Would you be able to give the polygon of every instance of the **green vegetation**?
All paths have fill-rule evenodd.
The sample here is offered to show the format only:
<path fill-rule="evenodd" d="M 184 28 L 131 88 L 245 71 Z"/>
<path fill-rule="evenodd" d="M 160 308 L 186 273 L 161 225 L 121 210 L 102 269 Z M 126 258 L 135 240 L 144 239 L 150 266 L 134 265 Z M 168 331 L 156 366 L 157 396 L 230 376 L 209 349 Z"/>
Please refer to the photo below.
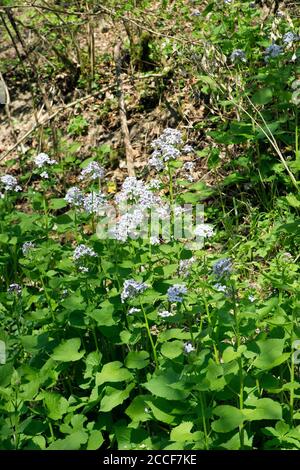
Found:
<path fill-rule="evenodd" d="M 6 0 L 0 14 L 3 43 L 0 69 L 10 94 L 10 102 L 2 107 L 1 123 L 8 126 L 13 140 L 1 143 L 0 166 L 0 450 L 188 449 L 203 450 L 300 449 L 300 375 L 299 363 L 300 323 L 299 243 L 300 239 L 299 147 L 300 6 L 278 2 L 275 7 L 246 0 L 105 1 L 47 2 L 30 3 Z M 203 241 L 197 244 L 189 232 L 173 233 L 184 215 L 184 204 L 193 206 L 193 234 Z M 156 209 L 164 222 L 159 233 L 153 235 L 144 217 Z M 196 208 L 204 207 L 204 220 L 195 220 Z M 17 100 L 26 100 L 29 113 L 22 107 L 14 107 Z"/>

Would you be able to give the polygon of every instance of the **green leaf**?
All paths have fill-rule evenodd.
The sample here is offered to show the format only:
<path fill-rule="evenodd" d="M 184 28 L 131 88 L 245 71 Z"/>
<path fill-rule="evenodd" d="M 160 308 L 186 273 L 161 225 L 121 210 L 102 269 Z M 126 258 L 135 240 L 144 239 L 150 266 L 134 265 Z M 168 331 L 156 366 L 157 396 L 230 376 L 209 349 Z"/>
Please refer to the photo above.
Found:
<path fill-rule="evenodd" d="M 117 361 L 109 363 L 104 365 L 100 373 L 96 373 L 96 385 L 99 386 L 105 383 L 114 382 L 119 382 L 126 381 L 132 379 L 132 374 L 128 370 L 124 368 L 121 362 Z"/>
<path fill-rule="evenodd" d="M 133 352 L 129 352 L 125 360 L 125 366 L 130 369 L 142 369 L 148 365 L 149 363 L 149 353 L 145 351 L 140 351 L 136 352 L 132 351 Z"/>
<path fill-rule="evenodd" d="M 191 422 L 184 422 L 179 425 L 172 429 L 172 430 L 170 434 L 170 440 L 173 441 L 179 442 L 192 441 L 192 437 L 191 428 L 192 430 L 194 424 Z"/>
<path fill-rule="evenodd" d="M 130 383 L 125 390 L 122 390 L 116 389 L 112 387 L 106 387 L 105 391 L 105 395 L 101 401 L 100 407 L 100 411 L 103 412 L 108 412 L 110 411 L 124 402 L 129 396 L 131 391 L 134 387 L 134 383 Z"/>
<path fill-rule="evenodd" d="M 262 420 L 282 420 L 282 409 L 280 403 L 276 402 L 269 398 L 263 398 L 255 401 L 255 409 L 253 410 L 245 409 L 243 410 L 247 420 L 249 421 Z"/>
<path fill-rule="evenodd" d="M 224 351 L 222 356 L 223 360 L 223 363 L 227 363 L 232 361 L 240 357 L 245 350 L 246 350 L 246 346 L 244 345 L 239 347 L 238 351 L 235 351 L 233 347 L 231 346 L 227 347 Z"/>
<path fill-rule="evenodd" d="M 151 416 L 149 414 L 146 410 L 146 400 L 152 397 L 149 396 L 151 395 L 137 395 L 132 401 L 131 403 L 125 411 L 126 414 L 130 417 L 132 421 L 137 422 L 143 422 L 149 420 Z"/>
<path fill-rule="evenodd" d="M 244 415 L 242 411 L 230 405 L 220 405 L 213 410 L 213 414 L 219 416 L 219 420 L 212 422 L 212 428 L 215 432 L 222 433 L 226 433 L 231 431 L 237 428 L 243 423 L 244 419 Z"/>
<path fill-rule="evenodd" d="M 282 353 L 284 347 L 285 339 L 266 339 L 264 340 L 257 341 L 257 344 L 260 350 L 260 353 L 253 363 L 254 366 L 262 370 L 267 370 L 277 366 L 284 362 L 289 358 L 290 354 L 288 353 Z"/>
<path fill-rule="evenodd" d="M 271 89 L 269 88 L 264 88 L 260 90 L 258 90 L 252 97 L 253 104 L 264 105 L 268 103 L 272 100 L 273 96 L 273 93 Z"/>
<path fill-rule="evenodd" d="M 98 450 L 101 446 L 104 441 L 104 439 L 101 432 L 97 430 L 93 430 L 90 432 L 90 436 L 88 440 L 87 447 L 86 449 L 89 450 Z"/>
<path fill-rule="evenodd" d="M 69 435 L 64 439 L 58 439 L 47 448 L 47 450 L 79 450 L 81 447 L 81 445 L 86 443 L 88 439 L 88 434 L 82 431 L 77 431 Z"/>
<path fill-rule="evenodd" d="M 47 416 L 53 420 L 57 420 L 61 419 L 64 414 L 66 414 L 69 406 L 68 401 L 62 396 L 59 393 L 53 392 L 44 391 L 42 394 L 44 401 L 45 406 L 47 410 Z"/>
<path fill-rule="evenodd" d="M 55 210 L 63 208 L 67 206 L 68 205 L 67 201 L 63 198 L 53 198 L 52 200 L 51 198 L 49 205 L 50 209 Z"/>
<path fill-rule="evenodd" d="M 168 400 L 183 400 L 188 396 L 188 392 L 176 387 L 180 386 L 180 382 L 175 382 L 174 378 L 168 374 L 163 375 L 153 376 L 148 382 L 143 384 L 145 388 L 155 395 L 159 397 L 165 398 Z"/>
<path fill-rule="evenodd" d="M 96 322 L 98 326 L 111 326 L 115 324 L 117 322 L 113 319 L 113 315 L 115 308 L 113 305 L 109 305 L 111 306 L 105 308 L 99 309 L 95 309 L 89 312 L 86 312 L 89 317 L 93 318 Z"/>
<path fill-rule="evenodd" d="M 299 198 L 292 194 L 288 195 L 287 194 L 286 198 L 290 206 L 294 207 L 295 208 L 300 208 L 300 202 Z"/>
<path fill-rule="evenodd" d="M 181 341 L 175 340 L 176 341 L 168 342 L 164 343 L 161 348 L 161 353 L 166 357 L 170 359 L 173 359 L 183 354 L 183 344 Z"/>
<path fill-rule="evenodd" d="M 80 346 L 81 346 L 81 342 L 80 338 L 74 338 L 64 341 L 58 346 L 54 350 L 51 356 L 53 360 L 64 362 L 71 362 L 80 360 L 84 356 L 84 351 L 79 352 Z"/>

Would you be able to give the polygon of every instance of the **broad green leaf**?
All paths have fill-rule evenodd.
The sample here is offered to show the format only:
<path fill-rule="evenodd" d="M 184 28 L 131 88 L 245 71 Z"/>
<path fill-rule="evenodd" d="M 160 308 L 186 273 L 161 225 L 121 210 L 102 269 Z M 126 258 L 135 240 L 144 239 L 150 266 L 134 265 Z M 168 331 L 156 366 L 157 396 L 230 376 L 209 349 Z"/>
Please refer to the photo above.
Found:
<path fill-rule="evenodd" d="M 96 373 L 96 385 L 99 386 L 105 383 L 114 382 L 119 382 L 126 381 L 132 379 L 132 374 L 128 370 L 124 368 L 121 362 L 117 361 L 109 363 L 104 365 L 100 373 Z"/>
<path fill-rule="evenodd" d="M 49 205 L 50 209 L 55 210 L 63 208 L 67 206 L 68 205 L 67 201 L 63 198 L 53 198 L 52 200 L 51 198 Z"/>
<path fill-rule="evenodd" d="M 67 400 L 62 396 L 59 393 L 53 392 L 44 391 L 42 394 L 47 412 L 48 417 L 54 420 L 58 420 L 62 418 L 63 415 L 67 412 L 69 405 Z"/>
<path fill-rule="evenodd" d="M 137 422 L 141 422 L 149 420 L 150 418 L 149 412 L 147 412 L 146 401 L 147 399 L 151 398 L 150 395 L 137 395 L 132 401 L 131 403 L 125 411 L 126 414 L 130 417 L 132 421 Z"/>
<path fill-rule="evenodd" d="M 81 344 L 80 338 L 74 338 L 64 341 L 58 346 L 54 350 L 51 356 L 53 360 L 64 362 L 71 362 L 80 360 L 84 356 L 84 351 L 79 351 Z"/>
<path fill-rule="evenodd" d="M 183 354 L 183 343 L 180 341 L 175 341 L 169 342 L 164 343 L 161 348 L 161 353 L 166 357 L 170 359 L 173 359 Z"/>
<path fill-rule="evenodd" d="M 80 449 L 82 445 L 86 443 L 88 439 L 88 434 L 85 432 L 81 431 L 77 431 L 69 435 L 64 439 L 58 439 L 47 448 L 47 450 L 78 450 Z"/>
<path fill-rule="evenodd" d="M 239 427 L 243 423 L 244 419 L 244 415 L 242 411 L 230 405 L 220 405 L 213 410 L 213 414 L 220 418 L 212 423 L 212 428 L 215 432 L 222 433 L 226 433 L 231 431 Z"/>
<path fill-rule="evenodd" d="M 104 439 L 101 432 L 97 430 L 92 430 L 90 433 L 90 434 L 87 445 L 87 450 L 98 450 L 101 446 L 104 441 Z"/>
<path fill-rule="evenodd" d="M 111 326 L 115 324 L 116 322 L 113 318 L 113 314 L 115 309 L 113 305 L 109 305 L 111 306 L 105 308 L 99 309 L 95 309 L 89 312 L 87 312 L 87 315 L 95 320 L 98 326 Z"/>
<path fill-rule="evenodd" d="M 267 370 L 277 366 L 288 359 L 290 355 L 289 353 L 282 353 L 284 347 L 285 341 L 284 339 L 266 339 L 264 340 L 257 341 L 257 344 L 260 350 L 260 353 L 253 363 L 254 366 L 262 370 Z"/>
<path fill-rule="evenodd" d="M 172 430 L 170 434 L 170 440 L 173 441 L 179 442 L 192 441 L 192 437 L 191 428 L 192 430 L 194 424 L 191 422 L 184 422 L 179 425 L 172 429 Z"/>
<path fill-rule="evenodd" d="M 282 409 L 280 403 L 277 402 L 269 398 L 262 398 L 255 401 L 255 410 L 245 409 L 243 411 L 247 420 L 249 421 L 262 420 L 271 420 L 273 419 L 278 420 L 282 420 Z"/>
<path fill-rule="evenodd" d="M 112 387 L 106 387 L 105 391 L 105 395 L 101 401 L 100 407 L 100 411 L 103 412 L 108 412 L 115 408 L 116 407 L 121 404 L 128 398 L 131 391 L 134 387 L 134 386 L 133 382 L 127 386 L 125 390 L 122 390 L 116 389 Z"/>
<path fill-rule="evenodd" d="M 142 369 L 148 365 L 149 363 L 149 353 L 145 351 L 140 351 L 136 352 L 132 351 L 133 352 L 129 352 L 125 360 L 125 366 L 130 369 Z"/>
<path fill-rule="evenodd" d="M 295 208 L 300 208 L 300 202 L 299 198 L 292 194 L 288 195 L 287 194 L 286 198 L 290 206 L 294 207 Z"/>
<path fill-rule="evenodd" d="M 265 88 L 258 90 L 252 97 L 253 104 L 264 105 L 270 102 L 271 101 L 273 97 L 273 93 L 271 89 L 269 88 Z"/>
<path fill-rule="evenodd" d="M 158 375 L 160 376 L 155 376 L 151 378 L 148 382 L 143 384 L 145 388 L 155 395 L 159 397 L 165 398 L 168 400 L 184 400 L 188 394 L 188 392 L 182 389 L 176 388 L 179 384 L 174 382 L 168 375 Z"/>

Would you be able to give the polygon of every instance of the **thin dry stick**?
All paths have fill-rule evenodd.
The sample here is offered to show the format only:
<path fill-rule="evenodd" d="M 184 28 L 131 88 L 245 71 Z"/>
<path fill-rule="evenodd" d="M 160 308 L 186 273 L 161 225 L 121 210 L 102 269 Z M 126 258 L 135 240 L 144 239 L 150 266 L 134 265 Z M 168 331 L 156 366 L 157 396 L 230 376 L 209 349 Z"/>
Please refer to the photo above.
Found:
<path fill-rule="evenodd" d="M 131 144 L 127 120 L 126 110 L 124 98 L 124 92 L 123 81 L 121 75 L 121 43 L 119 40 L 115 47 L 114 52 L 114 57 L 116 65 L 116 78 L 118 90 L 119 106 L 119 112 L 122 132 L 125 150 L 127 167 L 128 172 L 129 176 L 135 176 L 134 164 L 134 160 L 135 152 Z"/>

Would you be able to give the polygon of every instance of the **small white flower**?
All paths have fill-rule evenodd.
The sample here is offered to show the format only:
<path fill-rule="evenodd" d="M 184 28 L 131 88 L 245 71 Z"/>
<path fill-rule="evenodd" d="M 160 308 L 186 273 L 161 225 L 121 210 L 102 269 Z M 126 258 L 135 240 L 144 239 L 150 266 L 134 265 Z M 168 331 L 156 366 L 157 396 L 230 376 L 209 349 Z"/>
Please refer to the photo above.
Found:
<path fill-rule="evenodd" d="M 151 236 L 150 239 L 150 244 L 153 245 L 158 245 L 160 244 L 160 240 L 159 237 L 155 236 Z"/>
<path fill-rule="evenodd" d="M 161 186 L 161 182 L 157 179 L 153 179 L 149 181 L 148 186 L 147 184 L 148 189 L 153 190 L 151 189 L 159 190 Z"/>
<path fill-rule="evenodd" d="M 8 291 L 9 293 L 13 293 L 17 295 L 21 295 L 22 291 L 22 289 L 20 285 L 16 283 L 13 283 L 9 285 Z"/>
<path fill-rule="evenodd" d="M 128 314 L 129 315 L 135 314 L 136 313 L 140 313 L 141 311 L 141 309 L 133 307 L 129 309 Z"/>
<path fill-rule="evenodd" d="M 248 298 L 250 302 L 254 302 L 255 300 L 255 296 L 253 295 L 249 295 Z"/>
<path fill-rule="evenodd" d="M 24 242 L 24 244 L 22 246 L 22 252 L 24 256 L 27 256 L 28 252 L 29 254 L 31 250 L 35 248 L 35 244 L 33 242 L 29 241 L 30 242 Z"/>
<path fill-rule="evenodd" d="M 42 168 L 45 165 L 52 165 L 57 163 L 56 160 L 52 159 L 45 153 L 40 153 L 34 158 L 34 162 L 35 164 L 38 168 Z"/>
<path fill-rule="evenodd" d="M 191 266 L 195 263 L 196 259 L 195 257 L 191 257 L 190 259 L 186 259 L 180 260 L 179 265 L 179 275 L 186 277 L 190 274 L 190 270 Z"/>
<path fill-rule="evenodd" d="M 193 147 L 190 145 L 186 144 L 182 149 L 182 152 L 186 154 L 191 153 L 195 152 L 194 151 Z"/>
<path fill-rule="evenodd" d="M 11 175 L 8 174 L 1 177 L 0 178 L 1 183 L 4 185 L 4 189 L 8 191 L 13 191 L 18 192 L 22 190 L 20 186 L 17 183 L 17 179 Z"/>
<path fill-rule="evenodd" d="M 225 292 L 223 293 L 227 292 L 227 288 L 226 286 L 219 283 L 216 283 L 213 287 L 219 292 Z"/>
<path fill-rule="evenodd" d="M 89 271 L 88 267 L 83 266 L 79 266 L 78 269 L 81 273 L 88 273 Z"/>
<path fill-rule="evenodd" d="M 195 162 L 189 161 L 190 162 L 185 162 L 183 166 L 183 169 L 186 171 L 190 172 L 194 170 L 195 166 Z"/>
<path fill-rule="evenodd" d="M 81 244 L 77 246 L 74 251 L 73 256 L 74 261 L 76 261 L 84 257 L 96 257 L 97 255 L 94 251 L 94 250 L 90 248 L 83 244 Z"/>
<path fill-rule="evenodd" d="M 93 161 L 88 164 L 81 172 L 79 179 L 82 180 L 86 177 L 90 179 L 94 180 L 98 178 L 102 179 L 104 176 L 105 172 L 104 168 L 99 165 L 98 163 Z"/>
<path fill-rule="evenodd" d="M 172 312 L 165 310 L 163 311 L 158 312 L 158 316 L 162 317 L 163 318 L 167 318 L 175 315 Z"/>
<path fill-rule="evenodd" d="M 185 285 L 183 284 L 174 284 L 173 286 L 169 287 L 167 293 L 169 302 L 180 302 L 180 304 L 183 300 L 183 294 L 184 296 L 187 292 L 187 289 Z"/>
<path fill-rule="evenodd" d="M 132 279 L 128 279 L 130 280 L 125 280 L 123 287 L 123 290 L 121 294 L 121 300 L 123 304 L 125 300 L 134 298 L 135 297 L 144 292 L 148 287 L 148 285 L 144 283 L 136 281 Z"/>
<path fill-rule="evenodd" d="M 82 191 L 77 187 L 73 187 L 69 188 L 64 199 L 71 205 L 77 207 L 78 207 L 82 206 L 84 197 Z"/>
<path fill-rule="evenodd" d="M 231 54 L 230 58 L 232 62 L 245 62 L 247 61 L 246 56 L 244 51 L 240 49 L 235 49 Z"/>
<path fill-rule="evenodd" d="M 45 171 L 44 171 L 40 174 L 41 178 L 48 179 L 49 178 L 49 174 Z"/>
<path fill-rule="evenodd" d="M 190 353 L 195 351 L 196 350 L 193 346 L 191 342 L 188 342 L 184 343 L 184 351 L 186 354 L 190 354 Z"/>
<path fill-rule="evenodd" d="M 194 232 L 195 236 L 207 238 L 211 237 L 214 235 L 213 226 L 209 224 L 200 224 L 197 226 L 196 227 Z"/>
<path fill-rule="evenodd" d="M 282 47 L 276 44 L 271 44 L 270 46 L 266 48 L 264 53 L 266 57 L 265 58 L 266 62 L 267 60 L 268 62 L 269 58 L 274 58 L 279 56 L 283 51 Z"/>
<path fill-rule="evenodd" d="M 105 203 L 105 199 L 103 194 L 99 191 L 100 192 L 93 192 L 88 194 L 83 197 L 83 209 L 89 214 L 97 214 L 102 210 Z"/>

